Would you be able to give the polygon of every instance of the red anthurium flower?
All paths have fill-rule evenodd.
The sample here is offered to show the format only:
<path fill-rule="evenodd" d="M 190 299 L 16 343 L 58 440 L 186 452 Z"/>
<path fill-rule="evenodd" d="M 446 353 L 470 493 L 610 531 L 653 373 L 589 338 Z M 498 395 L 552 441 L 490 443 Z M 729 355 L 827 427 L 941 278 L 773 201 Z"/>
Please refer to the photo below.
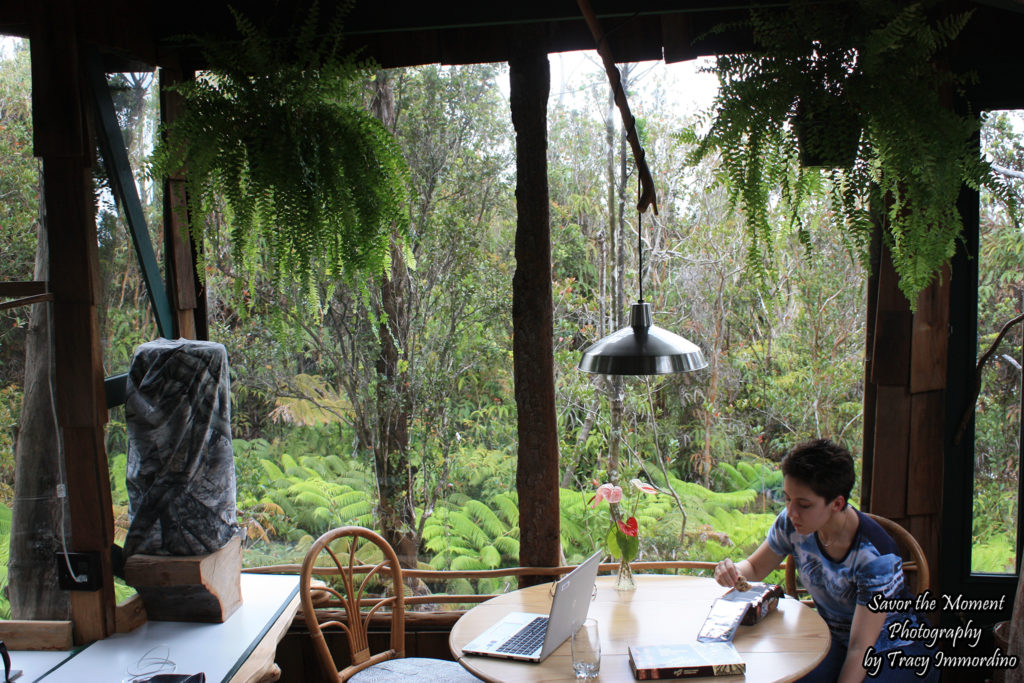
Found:
<path fill-rule="evenodd" d="M 627 536 L 636 537 L 638 536 L 638 523 L 635 517 L 631 517 L 625 522 L 619 521 L 618 525 L 621 531 Z"/>

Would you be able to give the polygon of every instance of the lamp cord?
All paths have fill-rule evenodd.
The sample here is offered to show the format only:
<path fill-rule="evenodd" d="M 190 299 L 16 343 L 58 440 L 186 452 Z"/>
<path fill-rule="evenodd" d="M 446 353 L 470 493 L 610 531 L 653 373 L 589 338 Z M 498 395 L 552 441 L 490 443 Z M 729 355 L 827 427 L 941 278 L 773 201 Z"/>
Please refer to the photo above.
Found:
<path fill-rule="evenodd" d="M 639 294 L 639 303 L 644 303 L 643 290 L 643 259 L 642 236 L 642 220 L 643 210 L 638 207 L 638 220 L 637 224 L 638 244 L 638 255 L 639 265 L 638 272 Z M 638 173 L 638 196 L 642 196 L 642 182 Z"/>

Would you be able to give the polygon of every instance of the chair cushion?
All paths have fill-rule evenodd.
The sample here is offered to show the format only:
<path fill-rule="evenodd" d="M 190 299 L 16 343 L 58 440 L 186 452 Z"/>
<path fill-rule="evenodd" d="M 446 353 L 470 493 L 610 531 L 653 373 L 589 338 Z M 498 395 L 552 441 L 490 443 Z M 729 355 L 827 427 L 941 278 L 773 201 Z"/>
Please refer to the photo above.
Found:
<path fill-rule="evenodd" d="M 387 683 L 393 681 L 416 680 L 432 680 L 438 683 L 466 683 L 480 681 L 455 661 L 414 657 L 389 660 L 375 665 L 356 674 L 349 679 L 352 683 Z"/>

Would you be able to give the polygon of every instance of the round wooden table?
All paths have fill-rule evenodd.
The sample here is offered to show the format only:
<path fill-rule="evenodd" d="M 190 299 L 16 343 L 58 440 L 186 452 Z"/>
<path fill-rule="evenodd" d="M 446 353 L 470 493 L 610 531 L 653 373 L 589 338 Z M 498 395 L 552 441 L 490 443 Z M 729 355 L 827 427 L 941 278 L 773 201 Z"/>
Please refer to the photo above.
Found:
<path fill-rule="evenodd" d="M 614 577 L 605 576 L 597 578 L 597 593 L 587 616 L 598 619 L 602 648 L 600 682 L 634 681 L 629 664 L 628 646 L 694 642 L 714 599 L 727 591 L 710 578 L 683 576 L 637 575 L 637 591 L 620 593 L 614 589 Z M 732 642 L 746 663 L 746 676 L 706 679 L 717 681 L 790 681 L 804 675 L 823 659 L 830 645 L 830 636 L 827 626 L 817 613 L 795 600 L 787 597 L 780 600 L 777 609 L 757 625 L 739 627 Z M 548 613 L 551 601 L 549 584 L 543 584 L 502 595 L 477 605 L 458 620 L 450 634 L 450 647 L 457 660 L 472 673 L 487 681 L 515 682 L 536 681 L 574 681 L 568 640 L 541 664 L 462 654 L 461 648 L 508 612 L 518 611 Z"/>

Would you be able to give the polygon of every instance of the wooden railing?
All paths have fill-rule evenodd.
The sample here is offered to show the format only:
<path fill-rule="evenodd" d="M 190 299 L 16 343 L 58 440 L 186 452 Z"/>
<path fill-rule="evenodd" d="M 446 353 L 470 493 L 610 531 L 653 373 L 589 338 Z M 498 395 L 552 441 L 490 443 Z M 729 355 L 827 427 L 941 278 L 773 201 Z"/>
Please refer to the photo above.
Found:
<path fill-rule="evenodd" d="M 554 567 L 514 567 L 489 570 L 441 570 L 403 569 L 403 577 L 426 582 L 450 581 L 457 579 L 514 578 L 526 576 L 558 577 L 573 570 L 575 565 Z M 407 595 L 404 601 L 407 606 L 422 605 L 455 605 L 477 603 L 496 597 L 497 594 L 465 594 L 432 593 L 425 595 Z M 675 571 L 684 569 L 713 571 L 716 562 L 678 560 L 680 561 L 644 561 L 630 563 L 634 573 Z M 423 612 L 412 611 L 406 612 L 406 622 L 411 627 L 449 626 L 465 611 L 461 609 Z M 283 564 L 254 568 L 245 568 L 246 573 L 300 574 L 301 564 Z M 316 568 L 315 575 L 323 577 L 338 575 L 341 571 L 334 565 Z M 619 563 L 604 563 L 599 566 L 599 573 L 616 573 L 619 567 Z M 353 573 L 364 574 L 372 570 L 376 565 L 359 565 L 352 568 Z M 373 604 L 377 600 L 366 599 L 367 604 Z M 380 621 L 386 624 L 386 617 Z"/>

